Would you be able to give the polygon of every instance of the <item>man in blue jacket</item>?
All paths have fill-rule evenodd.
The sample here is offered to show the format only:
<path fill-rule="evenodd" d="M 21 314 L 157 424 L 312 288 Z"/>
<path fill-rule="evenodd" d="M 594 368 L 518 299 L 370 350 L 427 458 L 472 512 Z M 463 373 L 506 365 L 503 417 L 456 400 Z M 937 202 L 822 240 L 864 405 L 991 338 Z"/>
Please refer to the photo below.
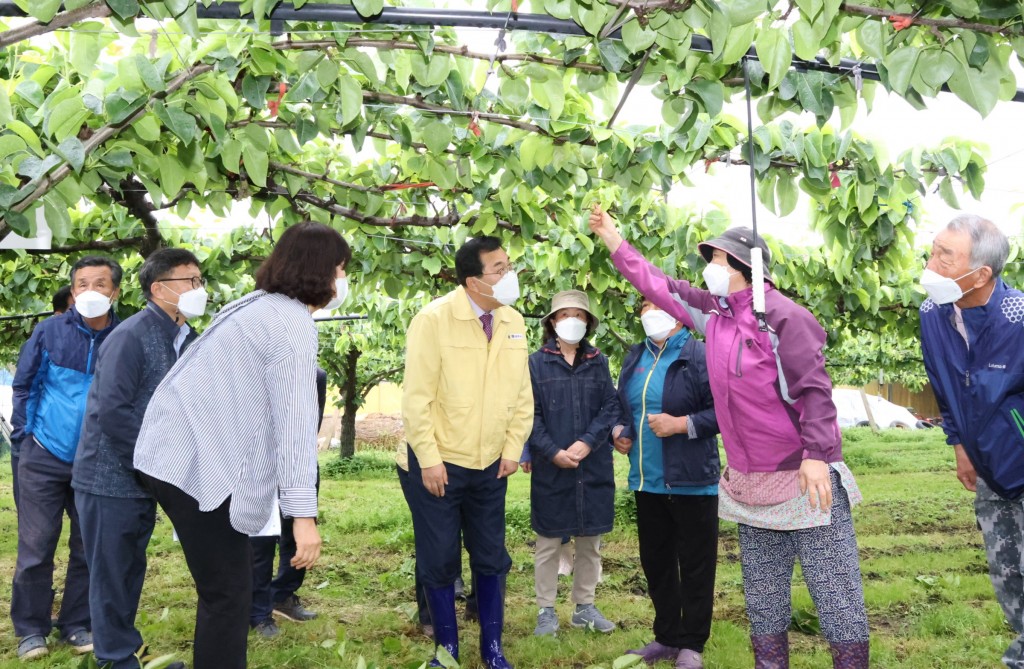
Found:
<path fill-rule="evenodd" d="M 92 651 L 88 597 L 88 573 L 71 482 L 72 468 L 79 437 L 87 393 L 93 377 L 96 356 L 100 346 L 119 321 L 110 304 L 118 297 L 122 269 L 113 259 L 89 255 L 76 262 L 71 269 L 71 287 L 76 302 L 66 313 L 39 322 L 20 354 L 13 385 L 12 442 L 19 445 L 18 551 L 11 597 L 11 616 L 16 636 L 21 637 L 17 655 L 24 660 L 47 654 L 46 638 L 51 630 L 54 558 L 65 511 L 70 518 L 69 559 L 61 607 L 56 624 L 64 641 L 78 654 Z"/>
<path fill-rule="evenodd" d="M 89 599 L 95 655 L 99 665 L 113 669 L 140 669 L 138 653 L 144 642 L 134 624 L 146 571 L 146 550 L 155 525 L 156 502 L 140 482 L 133 465 L 135 445 L 146 408 L 157 387 L 195 335 L 185 320 L 204 314 L 207 296 L 197 258 L 188 250 L 171 248 L 158 251 L 148 257 L 139 274 L 141 288 L 148 301 L 146 308 L 123 322 L 110 336 L 99 352 L 74 465 L 72 484 L 81 525 L 90 579 Z M 169 666 L 179 669 L 185 665 L 176 663 Z"/>
<path fill-rule="evenodd" d="M 1021 554 L 1024 545 L 1024 354 L 1024 293 L 1006 285 L 999 277 L 1009 254 L 1008 239 L 992 222 L 969 214 L 954 218 L 936 237 L 921 283 L 930 296 L 920 307 L 922 349 L 925 366 L 940 408 L 948 444 L 954 447 L 957 477 L 967 490 L 976 491 L 975 511 L 983 535 L 995 594 L 1011 626 L 1019 635 L 1003 655 L 1003 662 L 1010 668 L 1024 668 L 1024 581 L 1022 577 Z"/>

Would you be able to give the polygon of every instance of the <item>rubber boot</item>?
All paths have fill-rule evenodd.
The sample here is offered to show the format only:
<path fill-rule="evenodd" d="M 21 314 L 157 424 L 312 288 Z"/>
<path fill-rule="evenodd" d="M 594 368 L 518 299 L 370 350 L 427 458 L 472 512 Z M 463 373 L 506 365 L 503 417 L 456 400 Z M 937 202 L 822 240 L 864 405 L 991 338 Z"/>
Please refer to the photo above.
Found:
<path fill-rule="evenodd" d="M 867 669 L 869 666 L 869 641 L 857 641 L 859 642 L 835 643 L 830 644 L 833 659 L 833 669 Z"/>
<path fill-rule="evenodd" d="M 481 658 L 486 669 L 514 669 L 503 654 L 502 637 L 504 617 L 504 597 L 502 576 L 475 574 L 477 600 L 480 624 L 480 642 Z"/>
<path fill-rule="evenodd" d="M 444 586 L 445 587 L 432 588 L 428 587 L 424 588 L 431 621 L 433 626 L 433 635 L 435 646 L 443 646 L 457 661 L 459 656 L 458 630 L 455 603 L 455 592 L 454 585 Z M 431 667 L 444 667 L 437 659 L 435 650 L 435 656 L 427 666 Z"/>
<path fill-rule="evenodd" d="M 788 632 L 778 634 L 750 636 L 754 653 L 754 669 L 789 669 L 789 649 Z"/>

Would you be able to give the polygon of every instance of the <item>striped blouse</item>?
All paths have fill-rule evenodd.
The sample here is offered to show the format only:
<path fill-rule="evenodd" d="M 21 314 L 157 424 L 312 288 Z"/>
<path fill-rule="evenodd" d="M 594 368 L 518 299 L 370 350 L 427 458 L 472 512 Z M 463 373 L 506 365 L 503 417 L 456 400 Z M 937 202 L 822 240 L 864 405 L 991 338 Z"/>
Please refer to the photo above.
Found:
<path fill-rule="evenodd" d="M 213 511 L 230 497 L 230 524 L 241 533 L 255 534 L 266 524 L 278 494 L 283 515 L 291 517 L 315 517 L 317 513 L 316 483 L 317 463 L 316 326 L 305 304 L 286 296 L 257 290 L 226 306 L 203 334 L 186 351 L 158 387 L 148 407 L 135 449 L 135 469 L 175 486 L 198 501 L 200 511 Z"/>

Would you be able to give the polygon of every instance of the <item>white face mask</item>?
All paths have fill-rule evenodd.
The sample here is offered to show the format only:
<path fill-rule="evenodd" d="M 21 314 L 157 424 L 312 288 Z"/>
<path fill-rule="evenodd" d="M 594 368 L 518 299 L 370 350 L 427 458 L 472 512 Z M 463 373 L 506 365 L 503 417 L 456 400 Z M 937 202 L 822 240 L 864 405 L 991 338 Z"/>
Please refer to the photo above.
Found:
<path fill-rule="evenodd" d="M 555 324 L 554 329 L 559 339 L 568 344 L 576 344 L 583 339 L 586 333 L 587 323 L 579 318 L 574 317 L 570 317 L 562 320 Z"/>
<path fill-rule="evenodd" d="M 646 335 L 652 340 L 657 342 L 664 341 L 668 335 L 677 325 L 677 320 L 666 312 L 659 309 L 650 309 L 641 315 L 641 322 Z"/>
<path fill-rule="evenodd" d="M 709 263 L 704 269 L 702 274 L 708 291 L 713 295 L 721 297 L 726 297 L 729 293 L 731 278 L 734 273 L 729 271 L 725 266 L 715 263 Z"/>
<path fill-rule="evenodd" d="M 945 277 L 927 268 L 922 273 L 919 282 L 932 300 L 937 304 L 948 304 L 960 300 L 965 294 L 956 282 L 980 269 L 979 267 L 956 279 Z"/>
<path fill-rule="evenodd" d="M 346 301 L 349 291 L 347 277 L 335 278 L 335 296 L 322 308 L 326 310 L 333 310 L 338 308 Z"/>
<path fill-rule="evenodd" d="M 520 297 L 520 290 L 517 273 L 513 270 L 505 273 L 502 277 L 496 284 L 492 286 L 492 297 L 502 304 L 507 306 L 512 304 Z"/>
<path fill-rule="evenodd" d="M 89 290 L 78 294 L 75 298 L 75 307 L 79 314 L 85 318 L 97 318 L 106 314 L 110 309 L 111 305 L 111 301 L 109 297 L 96 291 Z"/>
<path fill-rule="evenodd" d="M 208 298 L 208 294 L 204 288 L 197 288 L 185 292 L 179 295 L 177 306 L 179 313 L 187 319 L 201 316 L 205 314 Z"/>

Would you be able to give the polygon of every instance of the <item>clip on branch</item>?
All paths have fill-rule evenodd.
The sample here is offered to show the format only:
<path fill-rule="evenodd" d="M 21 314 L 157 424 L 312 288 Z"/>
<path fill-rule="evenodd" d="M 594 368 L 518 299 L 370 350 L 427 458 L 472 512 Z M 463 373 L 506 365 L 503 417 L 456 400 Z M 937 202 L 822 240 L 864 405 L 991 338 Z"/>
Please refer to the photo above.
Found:
<path fill-rule="evenodd" d="M 914 22 L 914 17 L 907 15 L 891 15 L 887 17 L 896 32 L 909 28 Z"/>

